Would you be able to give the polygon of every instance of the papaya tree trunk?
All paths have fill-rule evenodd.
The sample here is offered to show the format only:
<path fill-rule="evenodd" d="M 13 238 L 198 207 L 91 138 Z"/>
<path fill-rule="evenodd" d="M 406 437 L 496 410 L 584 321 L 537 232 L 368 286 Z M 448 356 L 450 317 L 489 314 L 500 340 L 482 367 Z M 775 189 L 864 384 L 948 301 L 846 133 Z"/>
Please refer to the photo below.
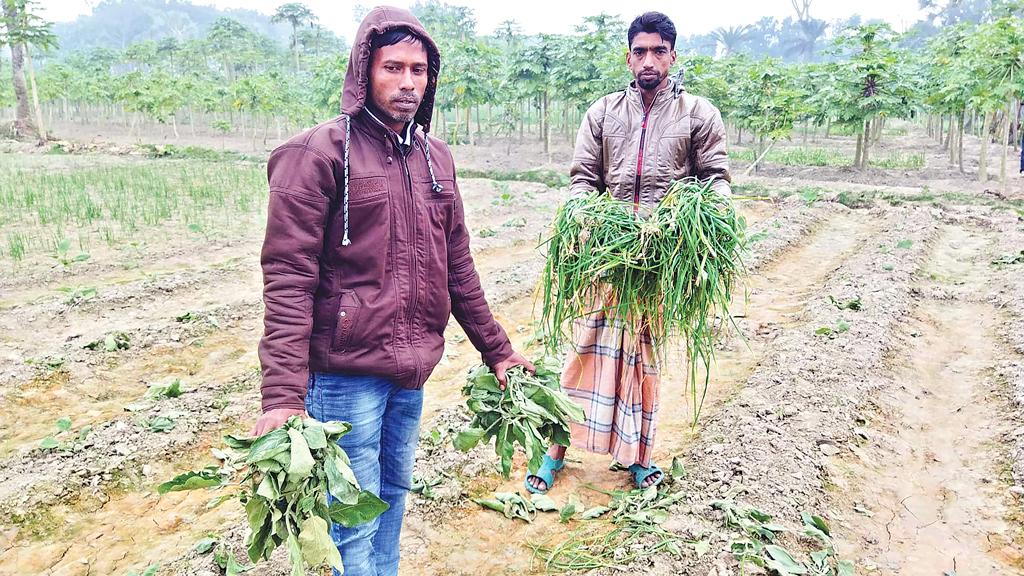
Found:
<path fill-rule="evenodd" d="M 756 171 L 760 163 L 763 159 L 773 147 L 777 140 L 773 138 L 770 142 L 767 147 L 763 147 L 763 136 L 758 145 L 758 149 L 763 148 L 758 156 L 754 160 L 754 161 L 746 170 L 743 175 L 745 177 L 749 176 L 751 172 Z"/>
<path fill-rule="evenodd" d="M 1007 103 L 1007 114 L 1001 140 L 1003 152 L 1000 163 L 1000 181 L 1005 192 L 1007 183 L 1007 161 L 1009 150 L 1011 146 L 1010 136 L 1014 107 L 1014 98 L 1010 96 Z"/>
<path fill-rule="evenodd" d="M 33 65 L 31 58 L 30 51 L 25 44 L 25 62 L 28 73 L 36 121 L 36 126 L 40 140 L 45 142 L 46 138 L 46 131 L 39 100 Z"/>
<path fill-rule="evenodd" d="M 980 153 L 978 178 L 981 183 L 987 182 L 988 178 L 988 165 L 987 167 L 990 138 L 989 132 L 995 116 L 995 112 L 985 114 L 982 126 L 981 141 L 981 148 Z"/>
<path fill-rule="evenodd" d="M 24 45 L 16 42 L 9 45 L 12 59 L 12 77 L 16 102 L 14 128 L 15 137 L 26 139 L 40 139 L 39 133 L 31 118 L 29 108 L 24 72 Z M 19 17 L 17 11 L 15 3 L 11 2 L 3 2 L 5 16 L 11 21 L 17 21 Z"/>
<path fill-rule="evenodd" d="M 543 125 L 544 131 L 543 135 L 544 145 L 544 154 L 550 154 L 550 126 L 549 95 L 547 89 L 543 94 Z"/>
<path fill-rule="evenodd" d="M 961 113 L 958 124 L 957 149 L 958 147 L 957 155 L 959 171 L 962 175 L 965 172 L 964 167 L 963 153 L 965 129 L 965 117 L 966 113 L 965 111 Z"/>

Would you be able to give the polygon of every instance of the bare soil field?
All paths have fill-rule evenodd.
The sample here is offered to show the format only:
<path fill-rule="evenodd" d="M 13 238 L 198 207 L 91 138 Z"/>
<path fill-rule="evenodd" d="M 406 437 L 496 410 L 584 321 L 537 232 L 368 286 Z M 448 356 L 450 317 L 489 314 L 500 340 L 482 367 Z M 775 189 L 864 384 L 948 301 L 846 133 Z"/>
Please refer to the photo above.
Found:
<path fill-rule="evenodd" d="M 1024 181 L 1014 173 L 1005 187 L 949 167 L 946 152 L 914 125 L 905 134 L 883 137 L 876 158 L 921 157 L 921 167 L 873 167 L 862 173 L 840 166 L 768 165 L 744 179 L 744 161 L 735 161 L 737 203 L 748 224 L 747 278 L 732 302 L 737 331 L 724 331 L 700 420 L 694 425 L 685 384 L 685 351 L 676 346 L 666 356 L 656 458 L 669 475 L 661 493 L 675 496 L 653 533 L 611 548 L 590 573 L 721 576 L 768 573 L 737 561 L 736 542 L 751 538 L 724 510 L 754 508 L 770 517 L 776 543 L 804 561 L 822 546 L 805 532 L 803 512 L 825 520 L 837 556 L 855 562 L 857 574 L 941 576 L 1024 575 Z M 246 516 L 236 502 L 210 509 L 205 491 L 156 494 L 155 486 L 183 471 L 207 465 L 222 434 L 248 430 L 259 411 L 257 343 L 263 327 L 259 257 L 264 215 L 257 179 L 265 166 L 249 160 L 149 159 L 114 138 L 91 152 L 59 155 L 11 143 L 0 143 L 0 185 L 31 172 L 58 177 L 101 167 L 112 181 L 139 170 L 174 187 L 180 171 L 235 172 L 247 195 L 192 197 L 206 219 L 191 204 L 103 241 L 107 223 L 67 224 L 74 242 L 62 253 L 49 238 L 30 238 L 20 259 L 4 244 L 0 279 L 0 575 L 121 575 L 159 565 L 158 574 L 222 575 L 211 554 L 192 549 L 204 536 L 217 536 L 245 563 Z M 501 480 L 490 446 L 458 453 L 450 441 L 468 419 L 460 392 L 467 372 L 480 358 L 453 320 L 444 359 L 429 380 L 416 471 L 419 490 L 412 494 L 402 538 L 403 575 L 538 574 L 561 571 L 545 552 L 614 530 L 615 519 L 541 513 L 533 523 L 510 520 L 473 502 L 471 498 L 521 490 L 525 464 L 520 454 L 510 481 Z M 492 308 L 518 348 L 535 353 L 536 290 L 543 263 L 542 238 L 567 188 L 504 178 L 507 173 L 541 169 L 567 173 L 572 148 L 561 139 L 549 155 L 535 142 L 453 147 L 458 167 L 495 178 L 460 178 L 475 257 Z M 558 505 L 607 505 L 610 492 L 631 488 L 627 473 L 609 469 L 607 458 L 572 451 L 550 495 Z M 851 137 L 781 144 L 780 148 L 825 147 L 853 156 Z M 247 571 L 250 575 L 289 574 L 285 555 Z M 153 398 L 151 388 L 178 380 L 182 395 Z M 32 229 L 32 221 L 5 221 L 6 236 Z M 192 144 L 220 147 L 215 139 Z"/>

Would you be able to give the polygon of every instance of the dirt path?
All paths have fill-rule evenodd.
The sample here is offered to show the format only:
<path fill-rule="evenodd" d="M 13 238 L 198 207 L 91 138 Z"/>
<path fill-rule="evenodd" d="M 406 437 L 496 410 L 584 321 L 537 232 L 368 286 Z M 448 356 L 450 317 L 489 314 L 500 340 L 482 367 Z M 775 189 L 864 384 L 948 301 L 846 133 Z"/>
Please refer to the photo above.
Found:
<path fill-rule="evenodd" d="M 861 459 L 847 460 L 848 470 L 836 476 L 843 499 L 850 498 L 849 510 L 859 510 L 848 522 L 855 539 L 843 544 L 862 567 L 877 567 L 879 574 L 919 575 L 956 574 L 960 576 L 1024 574 L 1024 549 L 1021 545 L 1020 527 L 1008 523 L 1016 505 L 1009 496 L 1004 473 L 1008 447 L 999 441 L 1013 426 L 1005 383 L 994 377 L 996 363 L 1012 355 L 996 335 L 1008 318 L 989 303 L 976 301 L 989 277 L 990 239 L 981 231 L 955 225 L 944 227 L 926 265 L 918 288 L 924 297 L 906 327 L 906 347 L 893 361 L 893 384 L 877 401 L 880 409 L 878 431 L 863 432 L 867 440 L 880 435 L 879 446 L 865 440 Z"/>

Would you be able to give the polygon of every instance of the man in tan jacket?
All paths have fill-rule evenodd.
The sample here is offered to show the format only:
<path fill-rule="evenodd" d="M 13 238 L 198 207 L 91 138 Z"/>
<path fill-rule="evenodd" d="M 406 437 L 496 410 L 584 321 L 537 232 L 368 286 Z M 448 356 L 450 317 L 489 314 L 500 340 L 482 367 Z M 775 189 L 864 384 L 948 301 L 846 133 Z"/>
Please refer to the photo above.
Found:
<path fill-rule="evenodd" d="M 719 110 L 705 98 L 686 93 L 678 78 L 670 78 L 668 74 L 677 57 L 674 48 L 676 34 L 674 25 L 664 13 L 648 12 L 638 17 L 628 29 L 629 51 L 626 62 L 635 78 L 626 89 L 602 97 L 589 108 L 578 133 L 571 173 L 571 189 L 574 194 L 606 189 L 616 198 L 641 204 L 655 204 L 664 196 L 671 181 L 689 177 L 716 179 L 716 189 L 728 193 L 730 179 L 726 149 L 727 137 Z"/>
<path fill-rule="evenodd" d="M 626 62 L 635 78 L 626 89 L 602 97 L 588 109 L 579 131 L 571 171 L 571 192 L 581 195 L 597 190 L 640 207 L 654 206 L 665 196 L 671 181 L 691 177 L 712 181 L 716 191 L 730 195 L 726 132 L 718 109 L 706 99 L 686 93 L 678 76 L 670 79 L 668 72 L 676 60 L 674 25 L 666 15 L 650 11 L 634 19 L 628 31 L 629 52 Z M 605 309 L 578 321 L 574 330 L 574 349 L 569 355 L 561 380 L 563 390 L 585 409 L 586 423 L 572 425 L 571 446 L 608 455 L 629 471 L 638 488 L 659 484 L 664 474 L 651 458 L 655 438 L 660 382 L 659 368 L 649 333 L 629 329 L 628 320 L 613 316 L 611 302 Z M 532 492 L 546 492 L 553 483 L 555 473 L 563 468 L 565 448 L 554 444 L 537 472 L 526 477 L 526 488 Z"/>

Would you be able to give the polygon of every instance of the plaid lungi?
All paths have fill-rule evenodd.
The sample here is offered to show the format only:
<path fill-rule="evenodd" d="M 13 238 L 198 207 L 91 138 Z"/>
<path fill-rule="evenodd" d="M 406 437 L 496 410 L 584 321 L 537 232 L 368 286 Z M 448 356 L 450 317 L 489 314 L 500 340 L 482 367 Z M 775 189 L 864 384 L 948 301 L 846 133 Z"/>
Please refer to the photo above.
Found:
<path fill-rule="evenodd" d="M 623 320 L 615 317 L 614 302 L 606 302 L 605 308 L 575 321 L 573 332 L 573 347 L 568 356 L 561 378 L 561 386 L 564 392 L 582 407 L 586 415 L 585 423 L 571 425 L 571 446 L 602 454 L 610 454 L 615 461 L 625 466 L 637 463 L 647 467 L 650 463 L 656 431 L 660 381 L 658 363 L 649 331 L 633 329 Z"/>

